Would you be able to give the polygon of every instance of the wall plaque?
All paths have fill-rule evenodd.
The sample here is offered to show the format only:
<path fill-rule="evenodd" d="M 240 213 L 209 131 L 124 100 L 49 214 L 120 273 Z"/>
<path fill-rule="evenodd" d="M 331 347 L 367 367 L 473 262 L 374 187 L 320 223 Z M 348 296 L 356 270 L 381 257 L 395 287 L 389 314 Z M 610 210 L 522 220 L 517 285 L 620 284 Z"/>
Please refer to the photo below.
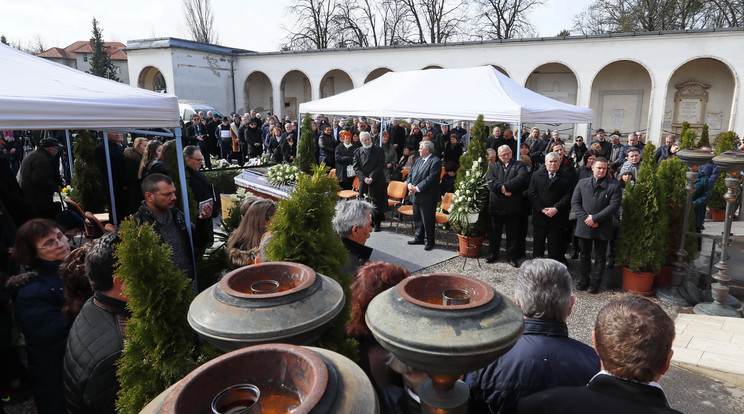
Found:
<path fill-rule="evenodd" d="M 710 85 L 695 81 L 689 81 L 681 84 L 675 85 L 676 89 L 673 121 L 672 126 L 675 132 L 680 132 L 683 122 L 688 122 L 692 128 L 701 128 L 705 121 L 706 107 L 708 100 L 708 90 Z"/>

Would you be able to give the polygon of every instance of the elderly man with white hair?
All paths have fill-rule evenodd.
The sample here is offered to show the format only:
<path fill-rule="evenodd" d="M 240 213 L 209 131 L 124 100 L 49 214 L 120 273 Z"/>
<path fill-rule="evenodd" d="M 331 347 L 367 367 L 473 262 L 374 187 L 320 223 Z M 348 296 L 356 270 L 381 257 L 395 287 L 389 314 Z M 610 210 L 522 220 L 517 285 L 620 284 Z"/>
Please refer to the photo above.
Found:
<path fill-rule="evenodd" d="M 380 225 L 384 217 L 384 213 L 387 208 L 387 185 L 384 174 L 385 158 L 384 150 L 378 146 L 373 146 L 371 136 L 369 132 L 363 131 L 359 135 L 362 146 L 355 151 L 353 159 L 353 168 L 359 180 L 359 192 L 364 196 L 371 196 L 372 200 L 376 207 L 376 213 L 373 219 L 374 231 L 380 231 Z"/>
<path fill-rule="evenodd" d="M 350 274 L 354 274 L 356 270 L 368 261 L 372 253 L 373 249 L 364 245 L 372 232 L 372 216 L 375 211 L 375 206 L 366 201 L 357 199 L 356 200 L 340 201 L 336 204 L 334 217 L 332 223 L 335 233 L 341 238 L 343 243 L 349 254 L 349 262 L 343 267 L 342 271 Z"/>
<path fill-rule="evenodd" d="M 524 334 L 510 351 L 486 367 L 467 375 L 466 382 L 470 389 L 469 413 L 517 413 L 518 400 L 534 393 L 559 386 L 578 386 L 587 384 L 600 370 L 600 359 L 591 347 L 568 337 L 567 319 L 571 313 L 575 300 L 571 293 L 572 279 L 565 265 L 551 259 L 534 259 L 522 263 L 516 280 L 515 300 L 524 315 L 525 329 Z"/>

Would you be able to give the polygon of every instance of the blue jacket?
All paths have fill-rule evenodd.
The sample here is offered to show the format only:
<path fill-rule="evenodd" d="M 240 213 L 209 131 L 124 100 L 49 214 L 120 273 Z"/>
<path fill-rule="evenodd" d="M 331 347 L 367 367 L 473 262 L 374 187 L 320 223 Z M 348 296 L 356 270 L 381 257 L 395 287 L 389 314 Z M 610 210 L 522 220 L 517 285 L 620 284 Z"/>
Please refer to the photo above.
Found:
<path fill-rule="evenodd" d="M 569 338 L 566 324 L 558 321 L 525 318 L 525 332 L 512 349 L 496 361 L 484 368 L 467 375 L 466 382 L 470 389 L 469 413 L 516 413 L 519 399 L 543 390 L 560 386 L 575 386 L 586 385 L 596 373 L 600 371 L 600 359 L 592 348 L 576 340 Z"/>

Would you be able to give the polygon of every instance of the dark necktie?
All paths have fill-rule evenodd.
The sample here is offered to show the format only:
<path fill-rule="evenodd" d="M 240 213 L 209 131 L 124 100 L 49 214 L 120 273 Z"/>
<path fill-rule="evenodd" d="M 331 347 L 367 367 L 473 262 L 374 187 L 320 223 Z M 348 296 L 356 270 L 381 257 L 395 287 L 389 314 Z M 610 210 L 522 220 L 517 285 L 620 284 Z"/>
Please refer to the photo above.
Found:
<path fill-rule="evenodd" d="M 549 179 L 552 181 L 555 177 L 555 173 L 549 173 Z"/>

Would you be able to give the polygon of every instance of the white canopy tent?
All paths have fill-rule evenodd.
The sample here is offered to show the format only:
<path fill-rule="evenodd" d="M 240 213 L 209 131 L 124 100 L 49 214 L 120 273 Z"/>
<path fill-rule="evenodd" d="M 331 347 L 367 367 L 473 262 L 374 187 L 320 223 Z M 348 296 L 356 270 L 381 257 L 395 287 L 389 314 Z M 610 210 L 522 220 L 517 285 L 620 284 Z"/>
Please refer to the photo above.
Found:
<path fill-rule="evenodd" d="M 140 132 L 135 128 L 174 128 L 178 153 L 182 152 L 180 120 L 177 96 L 161 94 L 91 75 L 78 70 L 30 55 L 0 43 L 0 130 L 64 129 L 121 130 Z M 112 212 L 112 216 L 116 217 L 110 160 L 109 145 L 104 145 L 107 162 L 107 171 Z M 181 194 L 187 194 L 183 157 L 177 157 L 181 184 Z M 189 223 L 188 200 L 183 199 L 183 209 Z M 187 227 L 192 246 L 193 252 L 193 240 L 191 229 Z M 68 149 L 72 149 L 67 133 Z M 147 132 L 148 134 L 163 135 L 156 132 Z M 108 134 L 104 132 L 104 142 Z"/>
<path fill-rule="evenodd" d="M 515 123 L 592 123 L 593 110 L 553 100 L 521 86 L 491 66 L 482 66 L 462 69 L 438 69 L 388 73 L 355 89 L 326 98 L 300 104 L 300 113 L 318 113 L 357 116 L 371 116 L 405 118 L 474 120 L 482 113 L 485 120 Z M 443 95 L 442 88 L 458 93 Z"/>
<path fill-rule="evenodd" d="M 98 129 L 173 127 L 179 126 L 177 96 L 161 94 L 94 76 L 72 68 L 30 55 L 0 43 L 0 83 L 0 129 Z"/>

